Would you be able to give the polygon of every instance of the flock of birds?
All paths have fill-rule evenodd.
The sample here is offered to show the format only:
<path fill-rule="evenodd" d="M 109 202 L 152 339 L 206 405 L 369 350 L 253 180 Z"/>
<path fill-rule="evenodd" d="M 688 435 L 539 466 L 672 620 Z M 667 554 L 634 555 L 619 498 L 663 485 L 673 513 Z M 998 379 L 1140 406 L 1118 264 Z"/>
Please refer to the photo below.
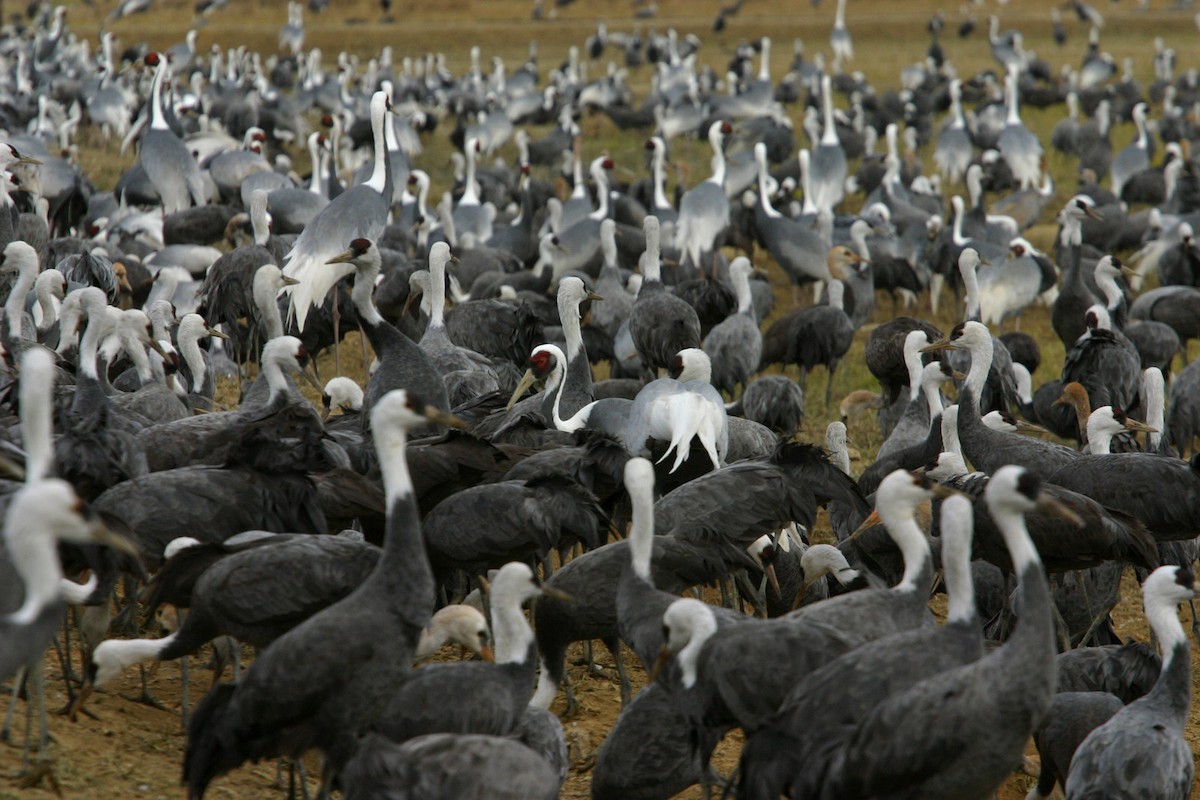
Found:
<path fill-rule="evenodd" d="M 126 670 L 152 662 L 181 659 L 188 797 L 250 761 L 284 759 L 307 795 L 301 755 L 321 752 L 321 791 L 349 798 L 554 798 L 573 766 L 554 702 L 578 711 L 566 659 L 581 642 L 592 679 L 595 640 L 608 649 L 620 686 L 622 712 L 588 764 L 593 798 L 668 798 L 696 784 L 750 798 L 988 798 L 1019 767 L 1031 736 L 1042 758 L 1030 796 L 1188 798 L 1194 762 L 1186 740 L 1192 661 L 1177 606 L 1192 602 L 1200 520 L 1200 359 L 1187 364 L 1188 342 L 1200 337 L 1200 163 L 1192 159 L 1200 78 L 1159 40 L 1148 86 L 1102 51 L 1096 11 L 1073 3 L 1092 33 L 1084 63 L 1055 70 L 991 17 L 988 46 L 1000 69 L 960 77 L 939 42 L 946 21 L 934 16 L 926 58 L 903 71 L 899 88 L 879 92 L 857 71 L 845 0 L 839 0 L 828 63 L 797 45 L 786 76 L 772 78 L 769 39 L 739 46 L 723 75 L 699 62 L 699 37 L 598 31 L 559 67 L 479 62 L 455 76 L 440 55 L 339 57 L 331 70 L 304 40 L 303 6 L 290 3 L 277 57 L 186 42 L 164 52 L 117 48 L 111 32 L 93 50 L 45 3 L 0 42 L 0 272 L 11 274 L 0 325 L 4 547 L 0 549 L 0 678 L 24 695 L 42 730 L 30 782 L 46 777 L 45 657 L 58 650 L 73 717 Z M 645 145 L 644 177 L 607 154 L 584 160 L 581 115 L 604 115 Z M 1033 386 L 1045 342 L 999 325 L 1043 304 L 1067 353 L 1060 375 Z M 1130 566 L 1159 649 L 1117 637 L 1111 618 Z M 78 139 L 139 153 L 111 190 L 97 189 L 78 163 Z M 825 407 L 842 400 L 821 447 L 799 442 L 809 371 L 826 368 Z M 422 145 L 452 118 L 457 178 L 439 197 L 421 164 Z M 853 475 L 846 424 L 874 410 L 884 439 L 875 460 Z M 882 392 L 840 392 L 837 370 L 858 338 Z M 669 155 L 686 135 L 711 145 L 711 175 L 692 183 Z M 1045 144 L 1022 123 L 1022 107 L 1064 104 L 1068 112 Z M 207 644 L 218 682 L 192 706 L 185 666 Z M 1079 168 L 1079 188 L 1063 203 L 1044 168 L 1051 147 Z M 339 373 L 349 332 L 374 354 L 365 385 Z M 732 729 L 745 734 L 737 771 L 722 777 L 709 762 Z M 964 311 L 949 331 L 910 314 L 962 299 Z M 1052 214 L 1059 224 L 1052 249 L 1041 251 L 1023 233 Z M 777 300 L 769 278 L 791 289 L 792 307 L 764 328 Z M 624 666 L 631 651 L 651 678 L 636 694 Z M 636 68 L 649 71 L 651 91 L 638 103 L 627 82 Z M 449 642 L 474 656 L 420 666 Z M 797 150 L 790 104 L 798 103 L 809 147 Z M 336 376 L 320 385 L 315 356 L 328 350 Z M 302 180 L 287 154 L 307 149 L 312 169 Z M 238 386 L 236 406 L 218 402 L 218 379 Z M 1114 120 L 1135 124 L 1131 143 L 1114 142 Z M 948 597 L 941 625 L 928 608 L 932 593 Z M 297 383 L 321 390 L 323 408 L 309 403 Z M 595 64 L 615 50 L 626 62 L 596 71 Z M 515 165 L 487 159 L 514 143 Z"/>

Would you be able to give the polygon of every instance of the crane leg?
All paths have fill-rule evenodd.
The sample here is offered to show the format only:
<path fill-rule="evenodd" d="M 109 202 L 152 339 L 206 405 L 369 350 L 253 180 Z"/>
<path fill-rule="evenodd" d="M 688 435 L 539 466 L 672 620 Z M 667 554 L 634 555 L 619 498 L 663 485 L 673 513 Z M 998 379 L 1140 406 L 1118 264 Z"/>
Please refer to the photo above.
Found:
<path fill-rule="evenodd" d="M 340 367 L 340 305 L 337 290 L 333 295 L 332 307 L 333 335 L 334 360 L 335 362 L 334 369 L 335 377 L 342 374 Z"/>
<path fill-rule="evenodd" d="M 1194 600 L 1189 600 L 1189 606 L 1191 611 L 1192 621 L 1191 629 L 1193 637 L 1200 647 L 1200 618 L 1198 618 L 1196 606 Z"/>
<path fill-rule="evenodd" d="M 830 408 L 832 392 L 832 388 L 838 364 L 838 360 L 834 359 L 829 366 L 827 386 L 825 396 L 825 401 L 826 411 Z"/>
<path fill-rule="evenodd" d="M 616 672 L 619 680 L 622 708 L 626 706 L 631 698 L 632 690 L 624 664 L 621 649 L 621 644 L 619 638 L 613 638 L 604 642 L 613 657 Z"/>
<path fill-rule="evenodd" d="M 20 697 L 21 688 L 25 678 L 25 668 L 21 668 L 17 672 L 14 677 L 9 705 L 5 715 L 2 727 L 0 727 L 0 741 L 5 742 L 11 741 L 12 737 L 12 723 L 16 706 Z"/>
<path fill-rule="evenodd" d="M 190 717 L 189 686 L 189 657 L 185 654 L 180 660 L 180 670 L 181 692 L 180 700 L 181 708 L 182 729 L 186 734 Z"/>

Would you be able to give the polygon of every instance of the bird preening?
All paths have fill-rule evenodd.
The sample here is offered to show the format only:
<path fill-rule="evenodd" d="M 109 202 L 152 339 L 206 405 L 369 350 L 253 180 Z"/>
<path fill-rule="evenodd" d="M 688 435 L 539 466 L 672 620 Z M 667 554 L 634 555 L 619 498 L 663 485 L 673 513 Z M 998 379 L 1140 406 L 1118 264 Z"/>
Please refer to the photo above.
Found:
<path fill-rule="evenodd" d="M 1191 36 L 1173 8 L 1149 15 L 1077 1 L 1044 10 L 915 14 L 900 0 L 812 2 L 822 32 L 781 48 L 795 11 L 776 0 L 713 2 L 710 35 L 667 3 L 536 2 L 534 20 L 556 18 L 553 33 L 492 22 L 525 0 L 424 7 L 380 2 L 387 28 L 329 0 L 243 6 L 249 46 L 220 22 L 236 4 L 205 0 L 187 33 L 168 3 L 108 1 L 103 33 L 62 6 L 35 2 L 0 35 L 0 672 L 6 712 L 0 795 L 58 788 L 64 796 L 306 796 L 360 798 L 934 798 L 1188 798 L 1192 794 L 1194 579 L 1200 532 L 1200 367 L 1189 348 L 1200 335 L 1200 121 Z"/>

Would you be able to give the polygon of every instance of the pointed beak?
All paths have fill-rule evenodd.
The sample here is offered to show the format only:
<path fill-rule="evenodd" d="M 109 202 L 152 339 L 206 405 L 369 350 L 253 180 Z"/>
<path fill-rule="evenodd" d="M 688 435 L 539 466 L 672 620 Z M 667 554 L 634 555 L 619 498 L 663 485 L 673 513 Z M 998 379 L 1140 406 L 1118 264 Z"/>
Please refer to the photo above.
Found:
<path fill-rule="evenodd" d="M 121 552 L 136 558 L 140 558 L 140 552 L 135 542 L 124 535 L 109 528 L 100 520 L 96 520 L 89 527 L 88 532 L 90 537 L 98 544 L 107 546 L 114 550 Z"/>
<path fill-rule="evenodd" d="M 554 587 L 542 583 L 541 588 L 542 596 L 562 602 L 573 603 L 574 599 L 570 594 Z"/>
<path fill-rule="evenodd" d="M 945 499 L 959 493 L 937 482 L 932 482 L 928 488 L 937 499 Z"/>
<path fill-rule="evenodd" d="M 319 392 L 323 392 L 323 388 L 314 376 L 307 369 L 299 369 L 298 372 L 302 379 L 308 384 L 314 388 Z"/>
<path fill-rule="evenodd" d="M 289 276 L 284 275 L 282 278 L 282 282 L 284 286 L 292 286 L 297 285 L 301 282 L 297 279 Z"/>
<path fill-rule="evenodd" d="M 656 681 L 661 673 L 669 664 L 674 657 L 667 645 L 663 644 L 653 665 L 648 680 L 651 684 Z"/>
<path fill-rule="evenodd" d="M 206 332 L 211 336 L 225 340 L 229 340 L 231 337 L 223 332 L 212 327 L 206 327 Z"/>
<path fill-rule="evenodd" d="M 83 707 L 85 702 L 93 692 L 95 687 L 94 683 L 89 674 L 69 706 L 67 713 L 69 718 L 72 722 L 76 722 L 78 713 Z"/>
<path fill-rule="evenodd" d="M 1139 276 L 1139 273 L 1134 269 L 1123 264 L 1120 268 L 1121 272 L 1128 278 L 1134 278 Z"/>
<path fill-rule="evenodd" d="M 774 591 L 777 598 L 783 600 L 780 586 L 774 566 L 772 563 L 767 563 L 764 568 L 769 583 Z"/>
<path fill-rule="evenodd" d="M 1158 429 L 1154 428 L 1143 422 L 1129 418 L 1128 417 L 1124 423 L 1126 428 L 1131 431 L 1149 433 L 1157 433 Z"/>
<path fill-rule="evenodd" d="M 963 373 L 956 370 L 951 370 L 950 376 L 953 380 L 958 381 L 965 381 L 967 376 Z"/>
<path fill-rule="evenodd" d="M 591 291 L 589 291 L 586 296 L 586 300 L 587 299 L 594 302 L 597 301 L 602 301 L 604 300 L 603 296 Z"/>
<path fill-rule="evenodd" d="M 792 610 L 794 610 L 800 606 L 804 599 L 810 587 L 814 585 L 820 578 L 814 579 L 806 579 L 803 583 L 799 592 L 792 605 Z"/>
<path fill-rule="evenodd" d="M 1084 208 L 1085 215 L 1093 219 L 1098 220 L 1103 220 L 1102 216 L 1097 213 L 1092 207 L 1088 206 Z"/>
<path fill-rule="evenodd" d="M 862 523 L 848 538 L 849 542 L 856 540 L 877 525 L 883 524 L 878 512 L 873 510 Z"/>
<path fill-rule="evenodd" d="M 169 357 L 166 351 L 163 347 L 160 342 L 152 337 L 149 343 L 150 348 L 158 354 L 165 360 L 169 360 Z"/>
<path fill-rule="evenodd" d="M 487 662 L 494 662 L 495 657 L 493 648 L 489 645 L 484 644 L 480 649 L 479 654 L 482 659 Z"/>
<path fill-rule="evenodd" d="M 466 429 L 469 427 L 467 423 L 461 419 L 449 413 L 431 406 L 426 406 L 423 412 L 423 416 L 431 422 L 459 429 Z"/>
<path fill-rule="evenodd" d="M 1043 495 L 1038 499 L 1037 506 L 1043 512 L 1057 516 L 1071 523 L 1078 528 L 1084 528 L 1084 523 L 1082 518 L 1071 509 L 1061 502 L 1049 496 Z"/>
<path fill-rule="evenodd" d="M 958 346 L 948 339 L 944 339 L 930 344 L 920 349 L 919 352 L 924 353 L 932 352 L 951 349 L 958 349 Z"/>
<path fill-rule="evenodd" d="M 506 411 L 511 409 L 517 402 L 527 389 L 535 383 L 536 379 L 532 369 L 527 369 L 521 380 L 512 395 L 506 407 Z"/>
<path fill-rule="evenodd" d="M 352 250 L 348 250 L 336 256 L 335 256 L 325 263 L 328 265 L 343 263 L 348 263 L 352 261 L 354 257 L 354 254 Z"/>
<path fill-rule="evenodd" d="M 402 317 L 407 317 L 411 306 L 415 300 L 419 296 L 417 293 L 410 290 L 409 294 L 402 309 Z"/>
<path fill-rule="evenodd" d="M 1047 429 L 1039 425 L 1025 421 L 1026 420 L 1016 419 L 1016 427 L 1018 432 L 1032 434 L 1047 434 L 1050 432 Z"/>

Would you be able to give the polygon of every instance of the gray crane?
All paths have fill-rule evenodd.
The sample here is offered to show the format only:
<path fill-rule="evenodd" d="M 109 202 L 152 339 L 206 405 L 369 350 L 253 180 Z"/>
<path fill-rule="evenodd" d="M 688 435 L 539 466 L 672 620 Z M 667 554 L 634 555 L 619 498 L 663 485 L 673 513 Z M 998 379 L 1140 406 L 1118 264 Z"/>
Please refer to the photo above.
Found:
<path fill-rule="evenodd" d="M 1145 613 L 1163 652 L 1163 664 L 1159 679 L 1150 693 L 1124 707 L 1083 741 L 1072 760 L 1066 786 L 1067 800 L 1079 800 L 1116 793 L 1123 796 L 1160 798 L 1164 800 L 1183 800 L 1191 795 L 1195 761 L 1184 733 L 1190 707 L 1191 679 L 1189 640 L 1177 616 L 1178 603 L 1192 600 L 1195 594 L 1194 576 L 1190 567 L 1161 566 L 1147 578 L 1143 586 Z"/>
<path fill-rule="evenodd" d="M 183 774 L 191 797 L 201 798 L 211 780 L 249 760 L 285 754 L 295 757 L 314 747 L 321 749 L 335 769 L 345 764 L 354 752 L 358 731 L 378 716 L 387 700 L 409 674 L 411 656 L 434 610 L 434 582 L 421 538 L 417 508 L 405 452 L 408 432 L 427 422 L 455 425 L 457 419 L 399 390 L 386 395 L 372 409 L 372 427 L 388 503 L 388 523 L 383 554 L 375 570 L 351 595 L 288 632 L 264 651 L 238 684 L 219 684 L 198 704 L 189 727 Z"/>

